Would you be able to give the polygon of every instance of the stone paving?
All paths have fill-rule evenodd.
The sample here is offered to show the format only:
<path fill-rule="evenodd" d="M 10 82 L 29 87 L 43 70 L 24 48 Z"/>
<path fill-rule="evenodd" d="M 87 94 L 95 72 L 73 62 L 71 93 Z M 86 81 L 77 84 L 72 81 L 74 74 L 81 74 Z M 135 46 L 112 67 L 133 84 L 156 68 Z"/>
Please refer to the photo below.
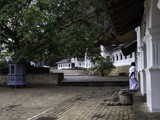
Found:
<path fill-rule="evenodd" d="M 27 86 L 26 88 L 12 89 L 6 86 L 0 86 L 0 120 L 160 120 L 160 113 L 152 113 L 147 110 L 146 102 L 143 100 L 140 94 L 134 94 L 135 97 L 133 105 L 128 105 L 111 104 L 117 102 L 117 94 L 120 89 L 124 89 L 127 87 L 117 86 L 105 86 L 101 87 L 89 86 L 90 87 L 82 86 L 64 86 L 42 85 Z M 65 80 L 74 81 L 79 81 L 84 80 L 88 81 L 93 80 L 91 81 L 99 80 L 97 81 L 110 80 L 114 81 L 119 79 L 120 81 L 127 80 L 127 77 L 114 77 L 82 76 L 65 76 Z"/>
<path fill-rule="evenodd" d="M 134 94 L 134 101 L 133 105 L 124 106 L 117 104 L 109 104 L 117 102 L 117 94 L 120 89 L 127 88 L 120 86 L 105 86 L 101 87 L 89 86 L 90 87 L 82 86 L 64 86 L 42 85 L 31 86 L 27 86 L 26 88 L 12 89 L 6 86 L 0 86 L 0 120 L 160 120 L 160 113 L 153 113 L 149 112 L 144 98 L 139 93 Z M 82 76 L 65 76 L 65 81 L 69 80 L 70 82 L 75 81 L 77 82 L 83 80 L 88 81 L 92 80 L 93 81 L 97 80 L 99 81 L 110 80 L 114 81 L 118 80 L 120 81 L 127 80 L 127 77 L 114 77 Z"/>
<path fill-rule="evenodd" d="M 133 101 L 133 111 L 135 120 L 160 120 L 160 113 L 152 113 L 150 112 L 148 106 L 147 108 L 146 98 L 143 96 L 138 92 L 134 94 Z"/>
<path fill-rule="evenodd" d="M 58 86 L 29 86 L 29 87 L 21 89 L 11 89 L 7 87 L 0 87 L 0 120 L 133 120 L 133 114 L 132 105 L 130 106 L 107 106 L 106 101 L 113 99 L 113 98 L 117 93 L 120 89 L 125 88 L 123 87 L 114 87 L 110 86 L 100 87 L 88 87 Z"/>
<path fill-rule="evenodd" d="M 104 102 L 106 101 L 113 98 L 113 96 L 123 87 L 88 87 L 86 91 L 82 91 L 78 93 L 77 94 L 76 96 L 72 98 L 62 102 L 60 104 L 48 111 L 43 114 L 36 117 L 30 120 L 133 120 L 133 115 L 132 106 L 109 106 Z M 81 89 L 83 89 L 83 87 L 78 87 Z"/>

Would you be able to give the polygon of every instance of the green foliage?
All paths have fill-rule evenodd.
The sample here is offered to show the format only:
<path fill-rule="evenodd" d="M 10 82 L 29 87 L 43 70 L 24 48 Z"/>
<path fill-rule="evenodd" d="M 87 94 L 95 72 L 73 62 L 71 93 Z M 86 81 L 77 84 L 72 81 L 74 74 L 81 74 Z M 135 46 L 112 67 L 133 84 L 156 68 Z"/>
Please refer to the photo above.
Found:
<path fill-rule="evenodd" d="M 8 66 L 8 64 L 6 60 L 2 60 L 4 61 L 0 61 L 0 68 L 7 68 Z"/>
<path fill-rule="evenodd" d="M 1 62 L 0 60 L 0 74 L 8 74 L 9 67 L 7 61 L 6 60 L 2 60 Z"/>
<path fill-rule="evenodd" d="M 14 59 L 18 61 L 21 59 L 25 59 L 27 61 L 31 60 L 38 61 L 46 59 L 52 57 L 81 56 L 85 54 L 87 48 L 88 50 L 88 55 L 91 56 L 94 54 L 98 54 L 99 52 L 95 46 L 95 40 L 97 40 L 98 36 L 103 32 L 105 28 L 104 23 L 105 18 L 104 17 L 105 14 L 102 8 L 101 4 L 99 0 L 91 1 L 87 0 L 68 0 L 64 1 L 60 0 L 37 0 L 37 2 L 32 2 L 32 0 L 1 0 L 0 9 L 0 44 L 5 44 L 4 50 L 7 48 L 8 53 L 14 54 Z"/>
<path fill-rule="evenodd" d="M 95 56 L 93 59 L 95 64 L 90 70 L 94 71 L 95 70 L 101 73 L 102 76 L 104 76 L 105 72 L 106 69 L 108 72 L 112 69 L 116 67 L 114 66 L 112 61 L 110 59 L 102 57 L 103 56 Z"/>

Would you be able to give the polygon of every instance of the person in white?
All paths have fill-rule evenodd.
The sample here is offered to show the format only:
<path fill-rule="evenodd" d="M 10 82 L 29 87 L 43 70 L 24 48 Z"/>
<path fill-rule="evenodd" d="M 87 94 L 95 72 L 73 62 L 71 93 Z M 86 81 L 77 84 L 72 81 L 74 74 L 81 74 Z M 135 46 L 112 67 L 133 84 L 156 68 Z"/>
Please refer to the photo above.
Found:
<path fill-rule="evenodd" d="M 138 81 L 135 75 L 135 62 L 133 62 L 132 61 L 131 66 L 129 69 L 129 90 L 137 91 L 138 87 Z"/>

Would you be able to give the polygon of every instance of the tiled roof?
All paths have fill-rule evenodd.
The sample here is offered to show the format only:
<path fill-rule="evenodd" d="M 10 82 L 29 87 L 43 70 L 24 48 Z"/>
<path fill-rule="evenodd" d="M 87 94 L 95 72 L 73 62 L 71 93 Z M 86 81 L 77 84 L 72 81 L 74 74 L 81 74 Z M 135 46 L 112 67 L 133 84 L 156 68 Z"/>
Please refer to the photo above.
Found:
<path fill-rule="evenodd" d="M 71 63 L 71 58 L 67 58 L 69 59 L 64 59 L 56 63 L 56 64 L 67 63 Z"/>

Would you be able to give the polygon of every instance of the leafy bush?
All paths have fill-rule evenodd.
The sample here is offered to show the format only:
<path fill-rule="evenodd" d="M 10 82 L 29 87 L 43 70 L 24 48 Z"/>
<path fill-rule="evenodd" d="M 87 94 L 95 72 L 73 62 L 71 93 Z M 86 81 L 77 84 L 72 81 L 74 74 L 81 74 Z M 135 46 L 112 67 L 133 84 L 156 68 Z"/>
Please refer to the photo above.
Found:
<path fill-rule="evenodd" d="M 95 70 L 99 72 L 100 72 L 101 75 L 104 76 L 105 72 L 106 69 L 109 73 L 113 67 L 114 68 L 116 67 L 114 66 L 112 61 L 110 59 L 99 56 L 97 57 L 95 57 L 94 60 L 95 64 L 90 70 L 94 71 Z"/>

